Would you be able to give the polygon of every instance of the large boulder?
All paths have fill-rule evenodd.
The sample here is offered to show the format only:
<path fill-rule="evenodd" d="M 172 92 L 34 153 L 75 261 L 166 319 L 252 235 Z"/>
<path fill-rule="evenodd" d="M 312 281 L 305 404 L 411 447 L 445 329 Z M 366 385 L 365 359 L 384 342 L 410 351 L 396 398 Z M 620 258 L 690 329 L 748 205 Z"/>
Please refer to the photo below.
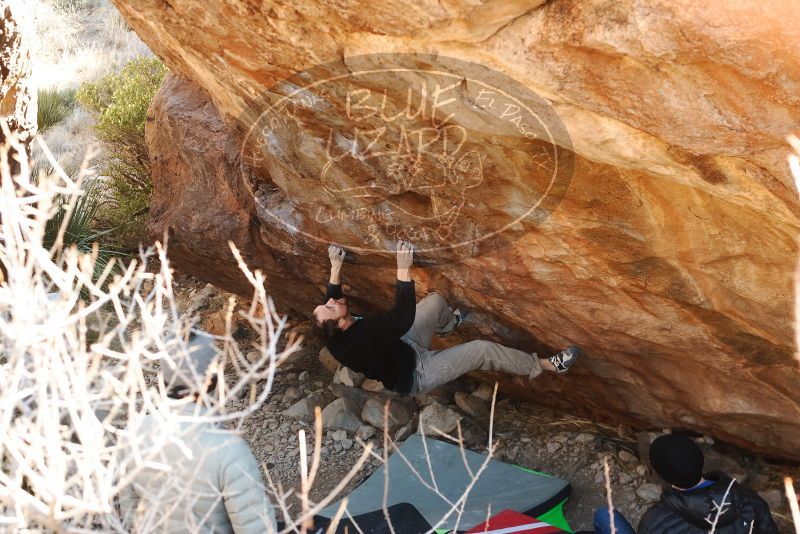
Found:
<path fill-rule="evenodd" d="M 800 123 L 800 5 L 794 2 L 655 0 L 381 2 L 198 0 L 114 0 L 127 21 L 178 76 L 168 78 L 152 105 L 146 132 L 156 187 L 152 207 L 154 235 L 171 234 L 169 254 L 178 266 L 229 290 L 250 293 L 227 245 L 233 240 L 250 266 L 265 271 L 268 289 L 282 310 L 308 315 L 325 288 L 327 242 L 345 243 L 356 252 L 343 272 L 352 307 L 369 314 L 393 299 L 391 259 L 377 251 L 403 235 L 390 228 L 415 229 L 423 267 L 414 271 L 419 295 L 432 288 L 476 312 L 466 332 L 531 350 L 550 351 L 572 342 L 585 348 L 586 356 L 566 377 L 541 377 L 534 383 L 502 376 L 504 392 L 587 415 L 648 428 L 688 428 L 779 457 L 800 459 L 800 372 L 793 356 L 792 289 L 800 208 L 785 160 L 785 136 Z M 527 138 L 522 117 L 507 102 L 494 112 L 483 86 L 537 106 L 530 113 L 548 127 Z M 413 114 L 407 104 L 421 97 L 424 86 L 428 100 L 455 107 L 453 115 Z M 447 87 L 455 95 L 437 94 L 431 80 L 459 75 L 463 81 Z M 467 133 L 464 143 L 441 141 L 449 131 Z M 428 119 L 430 128 L 408 129 Z M 385 60 L 359 54 L 386 53 Z M 342 93 L 345 78 L 354 85 Z"/>

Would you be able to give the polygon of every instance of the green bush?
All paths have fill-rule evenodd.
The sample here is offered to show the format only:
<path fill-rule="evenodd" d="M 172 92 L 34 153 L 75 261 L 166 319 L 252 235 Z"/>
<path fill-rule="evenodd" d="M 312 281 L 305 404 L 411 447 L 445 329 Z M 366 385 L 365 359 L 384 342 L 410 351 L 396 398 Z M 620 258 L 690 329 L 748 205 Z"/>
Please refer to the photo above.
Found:
<path fill-rule="evenodd" d="M 114 236 L 124 243 L 133 244 L 143 237 L 147 219 L 147 208 L 152 190 L 149 162 L 144 136 L 147 109 L 168 70 L 157 58 L 140 58 L 127 63 L 120 72 L 108 75 L 94 82 L 83 84 L 77 91 L 76 98 L 79 103 L 97 117 L 95 132 L 100 141 L 106 146 L 108 156 L 101 167 L 101 173 L 107 177 L 113 208 L 105 210 L 103 214 L 114 229 Z"/>
<path fill-rule="evenodd" d="M 38 104 L 37 120 L 38 126 L 38 131 L 42 133 L 63 121 L 70 113 L 74 107 L 75 99 L 75 90 L 59 90 L 55 88 L 40 89 L 37 94 Z"/>

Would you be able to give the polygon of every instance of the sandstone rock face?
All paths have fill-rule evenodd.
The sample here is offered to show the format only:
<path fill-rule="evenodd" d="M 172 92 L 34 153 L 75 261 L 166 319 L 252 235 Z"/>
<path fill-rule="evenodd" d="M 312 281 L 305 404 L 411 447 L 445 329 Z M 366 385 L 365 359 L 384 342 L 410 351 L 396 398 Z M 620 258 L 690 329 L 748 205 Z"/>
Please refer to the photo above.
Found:
<path fill-rule="evenodd" d="M 325 245 L 334 240 L 356 251 L 342 273 L 353 308 L 366 314 L 386 306 L 394 294 L 390 258 L 376 251 L 412 228 L 422 252 L 415 275 L 419 295 L 432 288 L 476 313 L 451 342 L 481 336 L 531 350 L 549 351 L 572 342 L 585 348 L 585 357 L 566 377 L 541 377 L 536 384 L 500 376 L 502 390 L 581 414 L 648 428 L 688 428 L 776 456 L 800 459 L 800 372 L 793 356 L 792 283 L 800 208 L 786 164 L 784 137 L 800 124 L 800 5 L 794 2 L 654 0 L 374 2 L 200 0 L 114 0 L 129 23 L 174 72 L 153 102 L 147 133 L 154 175 L 153 234 L 170 233 L 169 253 L 178 266 L 226 290 L 247 290 L 227 243 L 233 240 L 250 266 L 266 272 L 268 289 L 282 311 L 308 315 L 321 296 L 327 276 Z M 501 100 L 493 112 L 486 88 L 518 99 L 530 113 L 524 118 Z M 440 103 L 427 116 L 408 102 Z M 530 134 L 531 116 L 547 124 Z M 415 55 L 375 59 L 374 53 Z M 464 82 L 447 84 L 460 71 Z"/>

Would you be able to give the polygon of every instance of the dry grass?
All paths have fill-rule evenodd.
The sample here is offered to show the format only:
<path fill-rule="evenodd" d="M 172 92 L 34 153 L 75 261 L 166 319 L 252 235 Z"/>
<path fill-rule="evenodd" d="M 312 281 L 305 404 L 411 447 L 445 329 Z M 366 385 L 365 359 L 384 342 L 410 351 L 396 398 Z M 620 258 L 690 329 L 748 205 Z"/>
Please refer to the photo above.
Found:
<path fill-rule="evenodd" d="M 33 78 L 38 88 L 46 90 L 76 90 L 81 83 L 94 80 L 117 69 L 134 58 L 153 55 L 149 49 L 127 25 L 115 7 L 106 0 L 28 0 L 36 29 L 36 42 L 34 47 Z M 40 135 L 69 175 L 76 172 L 84 155 L 95 140 L 92 127 L 95 120 L 79 106 L 75 106 L 64 119 Z M 39 162 L 45 159 L 40 151 L 35 151 L 35 157 Z"/>
<path fill-rule="evenodd" d="M 34 50 L 34 80 L 38 87 L 76 88 L 81 83 L 94 80 L 137 57 L 152 55 L 148 48 L 128 26 L 116 9 L 106 0 L 79 1 L 31 0 L 30 4 L 34 17 L 37 39 Z"/>

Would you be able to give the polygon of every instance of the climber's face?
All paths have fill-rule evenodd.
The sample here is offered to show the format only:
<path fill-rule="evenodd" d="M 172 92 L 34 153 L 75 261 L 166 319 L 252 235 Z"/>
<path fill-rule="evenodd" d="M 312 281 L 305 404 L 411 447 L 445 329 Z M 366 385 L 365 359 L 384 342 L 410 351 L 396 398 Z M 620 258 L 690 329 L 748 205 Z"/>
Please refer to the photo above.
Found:
<path fill-rule="evenodd" d="M 343 297 L 339 299 L 330 298 L 327 302 L 315 308 L 313 314 L 318 324 L 322 324 L 325 320 L 333 320 L 337 321 L 348 316 L 348 307 L 346 299 Z"/>

